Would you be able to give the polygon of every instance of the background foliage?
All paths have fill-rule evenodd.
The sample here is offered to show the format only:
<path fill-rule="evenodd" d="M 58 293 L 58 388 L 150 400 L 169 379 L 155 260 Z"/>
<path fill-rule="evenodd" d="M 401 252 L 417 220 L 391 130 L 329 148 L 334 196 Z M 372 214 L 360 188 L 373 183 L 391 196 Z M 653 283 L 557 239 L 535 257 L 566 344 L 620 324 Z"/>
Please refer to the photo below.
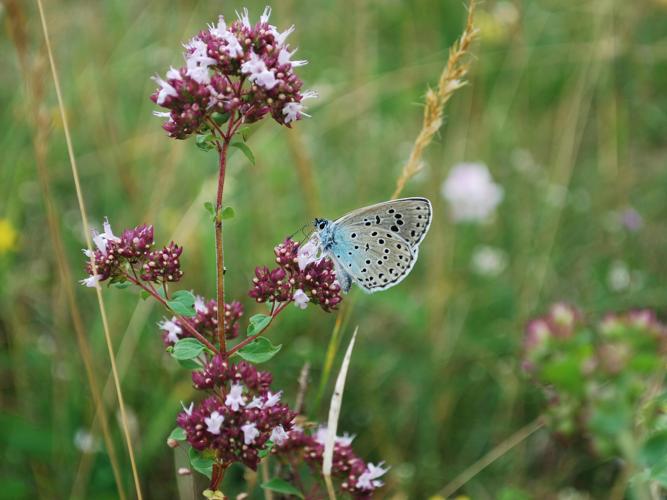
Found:
<path fill-rule="evenodd" d="M 404 193 L 426 195 L 434 201 L 435 220 L 412 275 L 397 288 L 372 296 L 356 295 L 343 340 L 360 325 L 339 428 L 357 434 L 356 449 L 370 461 L 385 460 L 392 466 L 385 495 L 394 498 L 424 498 L 437 492 L 468 465 L 539 414 L 541 395 L 522 378 L 519 362 L 522 329 L 527 319 L 558 298 L 574 302 L 593 315 L 640 305 L 664 310 L 667 172 L 665 162 L 667 51 L 667 3 L 655 0 L 638 5 L 616 0 L 487 2 L 482 5 L 477 24 L 481 31 L 468 87 L 458 92 L 449 104 L 443 133 L 427 152 L 427 167 Z M 246 302 L 249 315 L 261 309 L 245 297 L 255 265 L 271 263 L 273 245 L 317 216 L 336 217 L 352 209 L 388 198 L 420 125 L 423 93 L 437 81 L 450 45 L 464 27 L 464 6 L 458 1 L 289 1 L 275 4 L 273 21 L 280 26 L 295 23 L 299 57 L 311 60 L 299 75 L 321 93 L 308 118 L 289 132 L 266 121 L 248 139 L 257 160 L 253 167 L 239 150 L 233 152 L 225 199 L 238 213 L 226 227 L 227 291 Z M 105 453 L 81 453 L 74 436 L 90 429 L 94 413 L 46 227 L 44 199 L 36 179 L 35 150 L 44 151 L 68 261 L 77 270 L 82 268 L 82 231 L 36 9 L 32 2 L 4 2 L 0 94 L 0 328 L 1 351 L 0 498 L 81 496 L 114 497 L 113 479 Z M 256 17 L 265 4 L 259 2 L 60 1 L 45 2 L 91 221 L 109 216 L 117 228 L 151 222 L 161 242 L 170 236 L 185 246 L 183 285 L 211 297 L 214 293 L 213 235 L 203 203 L 213 198 L 217 159 L 188 143 L 168 140 L 151 112 L 149 76 L 179 62 L 180 44 L 223 12 L 227 17 L 245 4 Z M 189 377 L 165 356 L 156 326 L 162 312 L 126 290 L 105 293 L 145 491 L 153 499 L 175 495 L 173 452 L 164 445 L 181 401 L 191 397 Z M 464 490 L 475 498 L 553 497 L 569 488 L 602 493 L 611 484 L 604 464 L 582 460 L 552 443 L 541 431 L 474 478 Z M 309 414 L 322 420 L 327 405 L 315 405 L 325 353 L 337 316 L 292 308 L 270 335 L 285 347 L 269 366 L 292 399 L 303 362 L 312 362 Z M 479 226 L 452 225 L 438 190 L 450 167 L 460 161 L 484 161 L 506 193 L 493 223 Z M 109 368 L 94 293 L 77 290 L 100 380 L 106 380 Z M 481 275 L 471 267 L 471 255 L 485 244 L 505 253 L 508 266 L 495 276 Z M 44 94 L 41 104 L 30 101 L 20 55 L 36 66 Z M 637 233 L 627 232 L 618 215 L 630 206 L 639 211 L 645 224 Z M 36 137 L 34 119 L 40 111 L 48 118 Z M 553 470 L 554 453 L 573 466 Z M 113 419 L 117 450 L 123 450 L 122 438 Z M 107 390 L 108 408 L 115 411 L 113 390 Z M 240 469 L 227 480 L 240 482 Z"/>

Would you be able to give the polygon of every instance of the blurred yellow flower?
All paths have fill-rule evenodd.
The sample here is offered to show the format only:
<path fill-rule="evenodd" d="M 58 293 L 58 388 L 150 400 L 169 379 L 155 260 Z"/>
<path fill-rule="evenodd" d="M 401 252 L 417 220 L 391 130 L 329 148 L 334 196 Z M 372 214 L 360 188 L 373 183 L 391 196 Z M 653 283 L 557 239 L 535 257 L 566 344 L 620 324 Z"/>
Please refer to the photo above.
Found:
<path fill-rule="evenodd" d="M 0 254 L 13 250 L 15 248 L 18 235 L 17 232 L 8 219 L 0 218 Z"/>

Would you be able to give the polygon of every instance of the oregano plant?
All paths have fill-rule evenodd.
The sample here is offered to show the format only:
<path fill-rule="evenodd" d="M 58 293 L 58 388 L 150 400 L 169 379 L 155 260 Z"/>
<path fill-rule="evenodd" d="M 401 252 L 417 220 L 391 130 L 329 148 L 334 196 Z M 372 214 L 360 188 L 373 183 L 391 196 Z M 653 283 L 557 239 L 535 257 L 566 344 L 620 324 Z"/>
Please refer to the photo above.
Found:
<path fill-rule="evenodd" d="M 197 472 L 209 478 L 208 489 L 202 493 L 209 498 L 223 498 L 222 482 L 228 468 L 236 462 L 255 470 L 263 459 L 281 465 L 262 488 L 302 498 L 321 498 L 325 491 L 321 471 L 327 429 L 308 422 L 283 400 L 282 391 L 272 387 L 272 374 L 255 366 L 270 360 L 282 350 L 266 336 L 278 316 L 291 304 L 303 310 L 310 304 L 328 313 L 336 310 L 343 299 L 332 260 L 318 256 L 289 237 L 274 248 L 275 267 L 257 266 L 246 296 L 267 306 L 268 314 L 256 314 L 245 321 L 242 300 L 232 300 L 224 285 L 225 271 L 223 241 L 224 221 L 234 217 L 234 208 L 223 205 L 227 161 L 230 147 L 240 150 L 252 164 L 255 158 L 243 135 L 244 127 L 268 117 L 287 128 L 307 116 L 303 102 L 316 93 L 302 90 L 302 82 L 294 70 L 307 62 L 293 59 L 295 51 L 286 40 L 295 27 L 280 31 L 268 22 L 271 11 L 267 6 L 257 23 L 251 23 L 246 9 L 230 24 L 222 17 L 185 44 L 185 67 L 168 69 L 165 78 L 154 77 L 158 87 L 149 98 L 162 109 L 154 114 L 167 119 L 162 126 L 170 138 L 178 140 L 193 138 L 198 148 L 218 154 L 217 200 L 205 204 L 215 235 L 216 275 L 216 297 L 208 299 L 187 290 L 175 289 L 183 276 L 181 260 L 184 249 L 173 241 L 160 249 L 155 243 L 153 225 L 143 224 L 115 235 L 108 220 L 104 221 L 102 232 L 93 233 L 94 250 L 86 251 L 88 277 L 81 282 L 90 288 L 105 282 L 117 288 L 137 287 L 144 297 L 157 301 L 168 314 L 158 325 L 165 348 L 179 365 L 191 371 L 192 386 L 202 394 L 196 401 L 184 404 L 176 419 L 176 427 L 166 440 L 171 447 L 187 446 L 191 468 L 183 473 Z M 352 436 L 335 437 L 332 472 L 339 490 L 358 498 L 369 498 L 381 484 L 386 467 L 365 462 L 352 451 Z M 301 477 L 300 468 L 306 463 L 311 477 Z"/>

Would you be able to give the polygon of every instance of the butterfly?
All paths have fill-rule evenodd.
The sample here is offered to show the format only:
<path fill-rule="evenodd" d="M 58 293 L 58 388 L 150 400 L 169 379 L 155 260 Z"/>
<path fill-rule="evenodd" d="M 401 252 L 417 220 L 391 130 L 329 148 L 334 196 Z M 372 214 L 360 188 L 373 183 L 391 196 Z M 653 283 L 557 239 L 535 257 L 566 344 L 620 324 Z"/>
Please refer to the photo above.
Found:
<path fill-rule="evenodd" d="M 364 292 L 371 293 L 390 288 L 402 281 L 410 272 L 418 258 L 418 247 L 429 229 L 432 218 L 432 206 L 428 198 L 414 197 L 383 202 L 355 210 L 333 221 L 319 218 L 314 220 L 315 232 L 313 237 L 321 254 L 333 260 L 337 277 L 342 289 L 347 292 L 354 281 Z"/>

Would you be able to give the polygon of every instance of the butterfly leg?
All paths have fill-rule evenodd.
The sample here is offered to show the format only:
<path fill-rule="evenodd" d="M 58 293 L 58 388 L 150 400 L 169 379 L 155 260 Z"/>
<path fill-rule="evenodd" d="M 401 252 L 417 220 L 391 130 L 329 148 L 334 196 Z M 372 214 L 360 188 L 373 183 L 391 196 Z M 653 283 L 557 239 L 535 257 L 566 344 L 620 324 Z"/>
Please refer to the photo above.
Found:
<path fill-rule="evenodd" d="M 351 287 L 352 281 L 351 275 L 341 268 L 341 266 L 334 260 L 336 277 L 340 285 L 343 292 L 348 293 Z"/>

